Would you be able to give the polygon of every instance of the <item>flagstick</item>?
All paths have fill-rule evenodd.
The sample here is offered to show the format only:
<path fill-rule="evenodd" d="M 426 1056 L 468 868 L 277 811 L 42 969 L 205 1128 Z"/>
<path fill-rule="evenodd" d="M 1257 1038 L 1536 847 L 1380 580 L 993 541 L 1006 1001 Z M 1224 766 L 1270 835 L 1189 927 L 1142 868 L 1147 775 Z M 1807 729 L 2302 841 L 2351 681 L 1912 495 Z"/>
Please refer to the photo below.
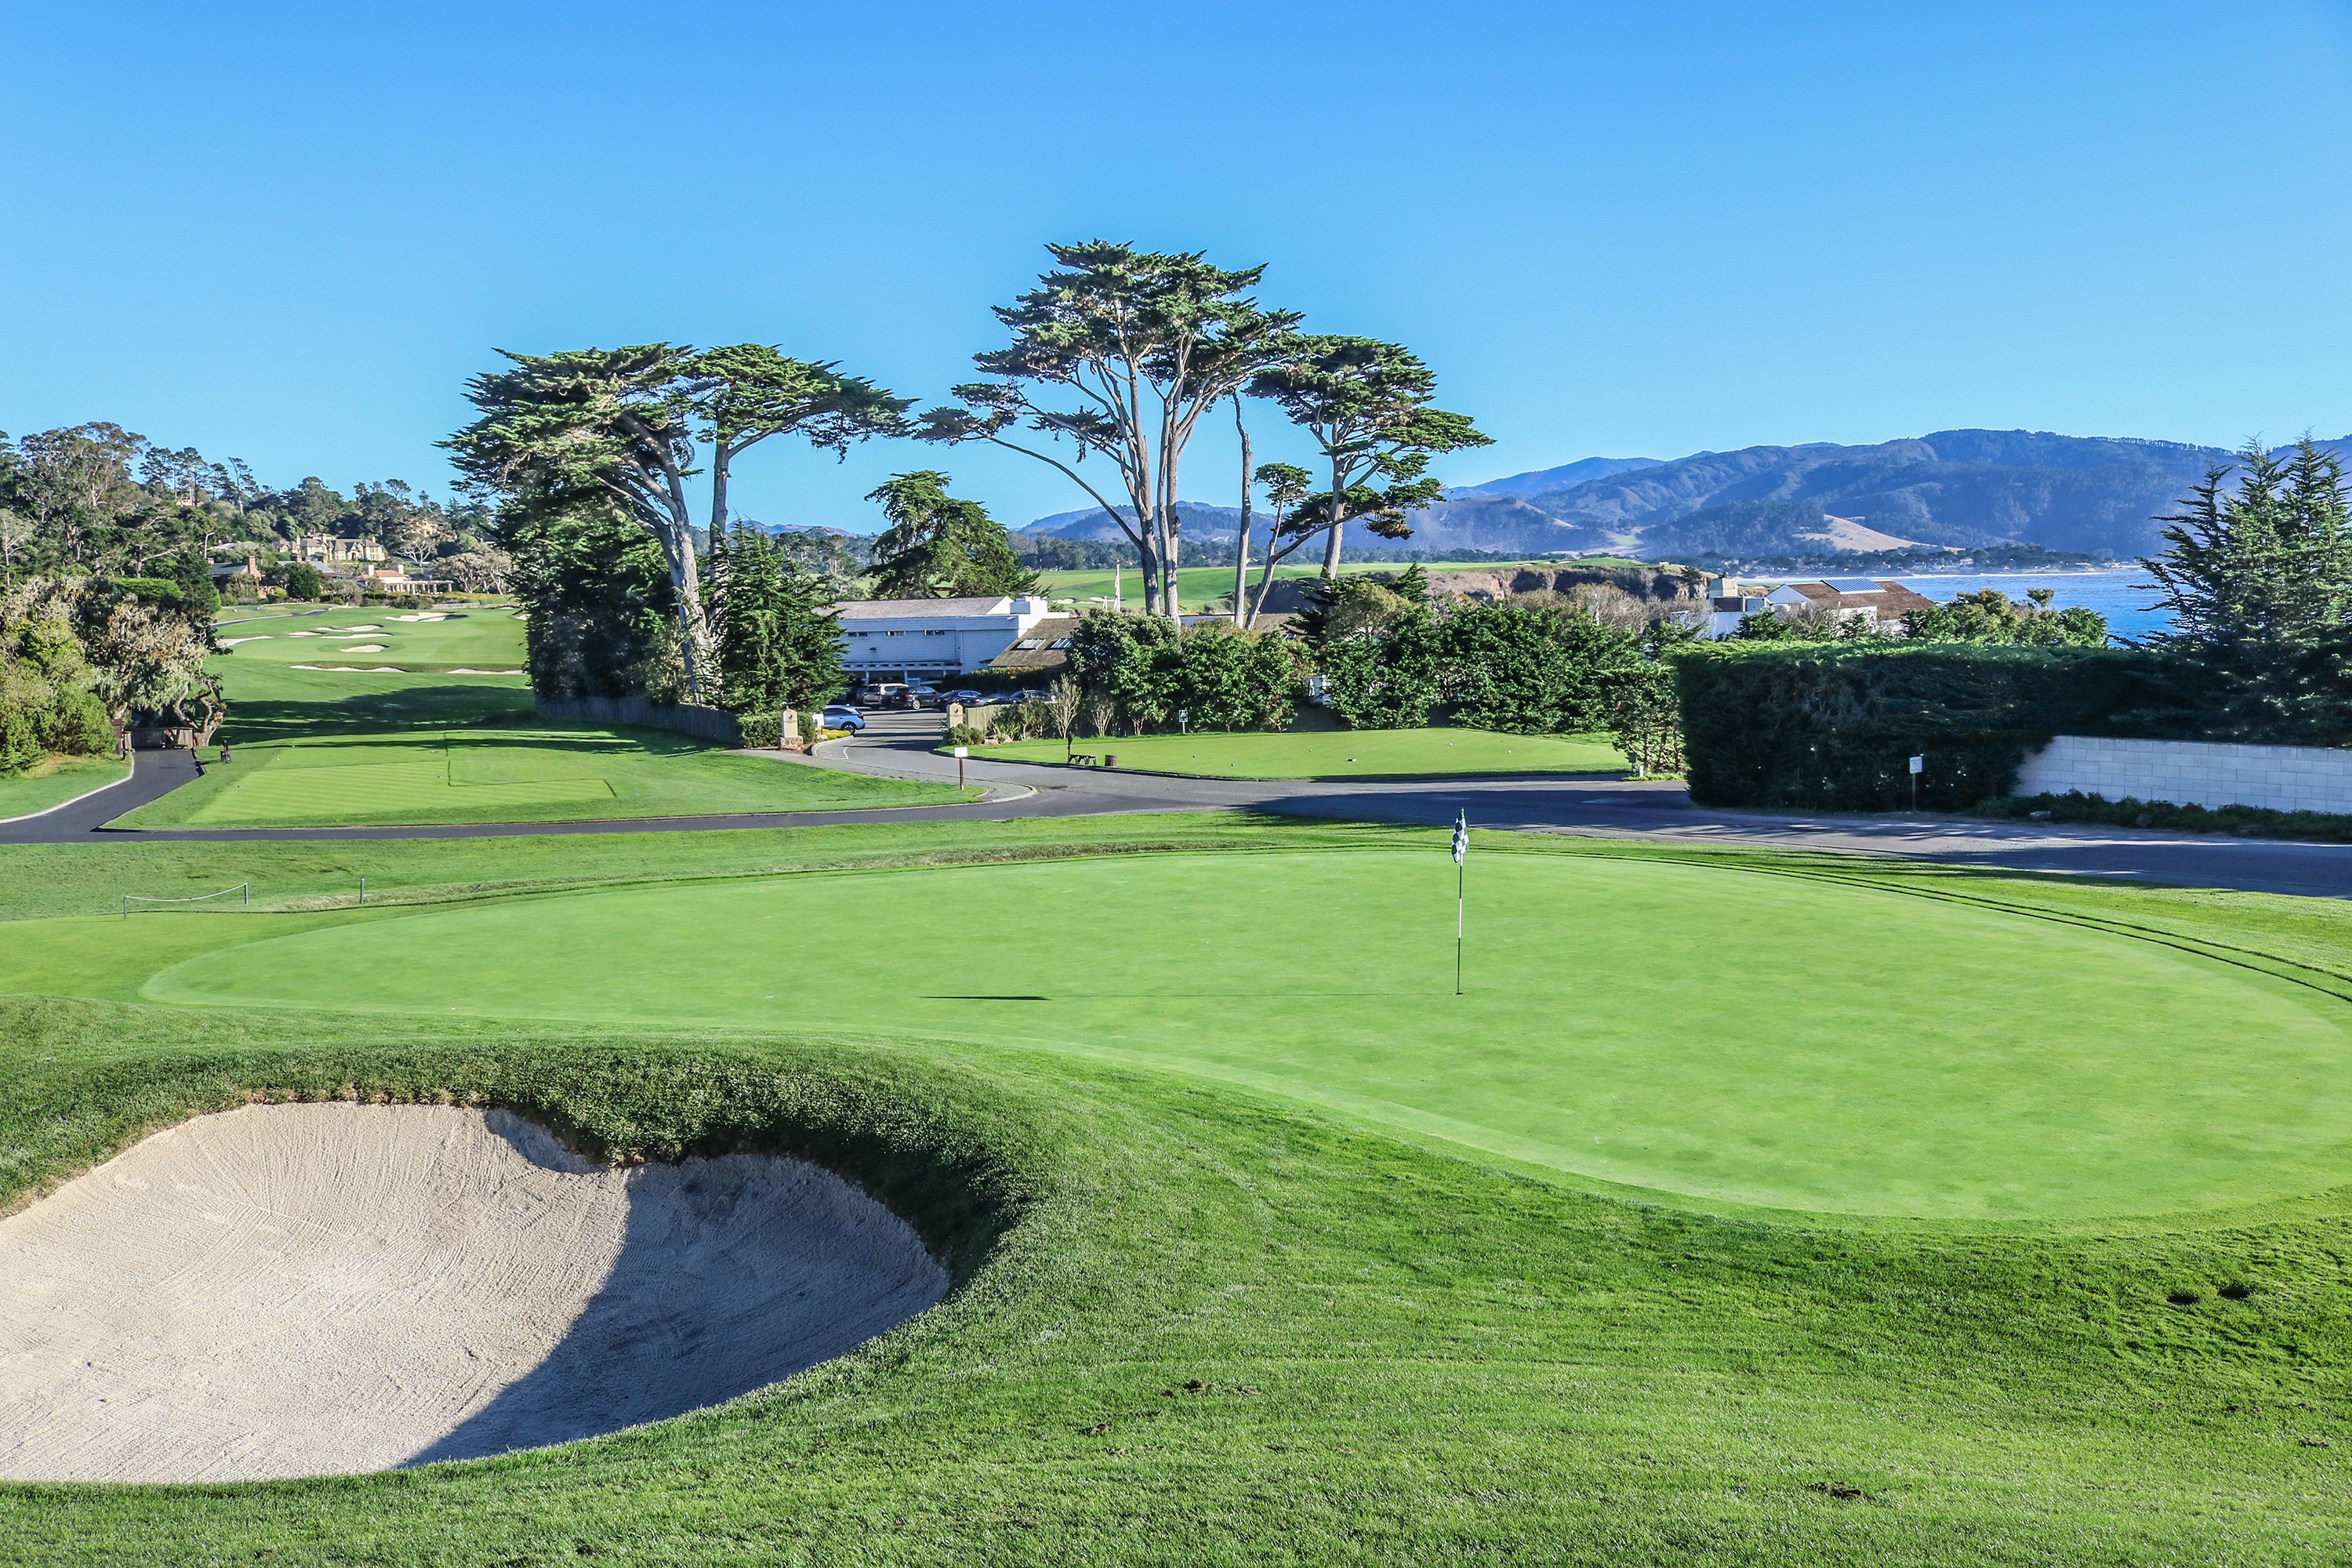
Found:
<path fill-rule="evenodd" d="M 1457 958 L 1456 995 L 1463 995 L 1464 886 L 1466 864 L 1466 856 L 1463 861 L 1457 861 Z"/>

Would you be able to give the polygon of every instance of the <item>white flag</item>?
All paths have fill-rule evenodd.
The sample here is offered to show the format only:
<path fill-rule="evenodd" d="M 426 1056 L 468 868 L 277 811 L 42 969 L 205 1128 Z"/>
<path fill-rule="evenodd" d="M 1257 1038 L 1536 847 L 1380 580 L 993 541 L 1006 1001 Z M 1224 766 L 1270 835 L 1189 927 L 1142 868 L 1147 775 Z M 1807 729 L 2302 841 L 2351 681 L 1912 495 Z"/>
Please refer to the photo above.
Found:
<path fill-rule="evenodd" d="M 1466 812 L 1457 811 L 1457 823 L 1452 841 L 1452 857 L 1457 867 L 1464 862 L 1469 844 L 1468 831 L 1466 822 Z"/>

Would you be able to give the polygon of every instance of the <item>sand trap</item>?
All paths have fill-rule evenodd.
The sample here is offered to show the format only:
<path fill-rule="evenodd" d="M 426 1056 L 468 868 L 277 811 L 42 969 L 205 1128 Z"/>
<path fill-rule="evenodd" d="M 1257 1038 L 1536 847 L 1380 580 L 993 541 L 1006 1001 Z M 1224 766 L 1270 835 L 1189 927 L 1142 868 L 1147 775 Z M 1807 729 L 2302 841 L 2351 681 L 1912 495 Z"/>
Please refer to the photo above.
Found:
<path fill-rule="evenodd" d="M 284 635 L 292 637 L 309 637 L 320 636 L 319 632 L 312 630 L 293 630 Z"/>
<path fill-rule="evenodd" d="M 454 674 L 482 675 L 513 675 L 525 673 L 520 668 L 488 668 L 467 667 L 456 667 L 447 672 Z"/>
<path fill-rule="evenodd" d="M 383 629 L 381 624 L 361 624 L 329 631 L 327 635 L 338 636 L 379 631 Z"/>
<path fill-rule="evenodd" d="M 381 666 L 377 667 L 335 666 L 296 663 L 288 667 L 294 669 L 319 671 L 355 673 L 405 673 L 402 667 Z"/>
<path fill-rule="evenodd" d="M 235 637 L 217 638 L 218 645 L 224 647 L 231 647 L 245 643 L 260 640 L 269 640 L 274 634 L 259 634 Z M 311 635 L 303 633 L 289 633 L 289 636 Z"/>
<path fill-rule="evenodd" d="M 364 654 L 386 651 L 386 645 L 375 644 L 361 644 L 339 648 L 337 652 L 344 654 Z"/>
<path fill-rule="evenodd" d="M 908 1225 L 840 1178 L 804 1163 L 747 1154 L 614 1171 L 572 1155 L 534 1124 L 500 1111 L 331 1103 L 256 1107 L 197 1118 L 149 1139 L 0 1224 L 0 1477 L 28 1479 L 195 1481 L 359 1472 L 563 1442 L 718 1404 L 843 1353 L 940 1300 L 949 1279 Z"/>
<path fill-rule="evenodd" d="M 396 622 L 439 622 L 448 618 L 446 614 L 436 613 L 410 613 L 395 616 L 393 619 Z"/>

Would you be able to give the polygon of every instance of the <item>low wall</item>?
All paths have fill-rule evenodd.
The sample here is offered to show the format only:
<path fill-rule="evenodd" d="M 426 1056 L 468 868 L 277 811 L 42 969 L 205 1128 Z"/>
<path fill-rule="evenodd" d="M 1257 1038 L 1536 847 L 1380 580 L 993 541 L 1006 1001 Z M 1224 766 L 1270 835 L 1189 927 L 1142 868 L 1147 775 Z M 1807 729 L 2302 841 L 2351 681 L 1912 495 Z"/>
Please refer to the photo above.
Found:
<path fill-rule="evenodd" d="M 740 747 L 743 742 L 740 724 L 734 713 L 707 706 L 658 704 L 639 697 L 611 698 L 584 697 L 570 699 L 537 699 L 536 710 L 547 718 L 611 724 L 660 728 L 730 747 Z"/>
<path fill-rule="evenodd" d="M 2352 814 L 2352 750 L 2104 738 L 2061 735 L 2023 763 L 2014 792 L 2021 796 L 2076 791 L 2105 797 L 2219 808 L 2233 805 L 2274 810 Z"/>

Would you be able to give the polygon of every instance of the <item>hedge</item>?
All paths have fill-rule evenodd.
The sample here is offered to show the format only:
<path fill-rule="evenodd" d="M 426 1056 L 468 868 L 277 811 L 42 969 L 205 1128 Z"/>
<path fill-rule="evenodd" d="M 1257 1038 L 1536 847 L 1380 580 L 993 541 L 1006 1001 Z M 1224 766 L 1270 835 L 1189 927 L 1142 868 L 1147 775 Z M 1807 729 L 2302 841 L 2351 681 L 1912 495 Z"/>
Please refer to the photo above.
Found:
<path fill-rule="evenodd" d="M 2211 697 L 2198 671 L 2175 658 L 2146 650 L 1937 644 L 1891 647 L 1779 643 L 1708 645 L 1673 656 L 1694 801 L 1711 805 L 1864 811 L 1909 805 L 1913 797 L 1907 758 L 1926 754 L 1916 801 L 1923 807 L 1959 811 L 2011 793 L 2025 755 L 2057 733 L 2188 739 L 2199 733 Z"/>

